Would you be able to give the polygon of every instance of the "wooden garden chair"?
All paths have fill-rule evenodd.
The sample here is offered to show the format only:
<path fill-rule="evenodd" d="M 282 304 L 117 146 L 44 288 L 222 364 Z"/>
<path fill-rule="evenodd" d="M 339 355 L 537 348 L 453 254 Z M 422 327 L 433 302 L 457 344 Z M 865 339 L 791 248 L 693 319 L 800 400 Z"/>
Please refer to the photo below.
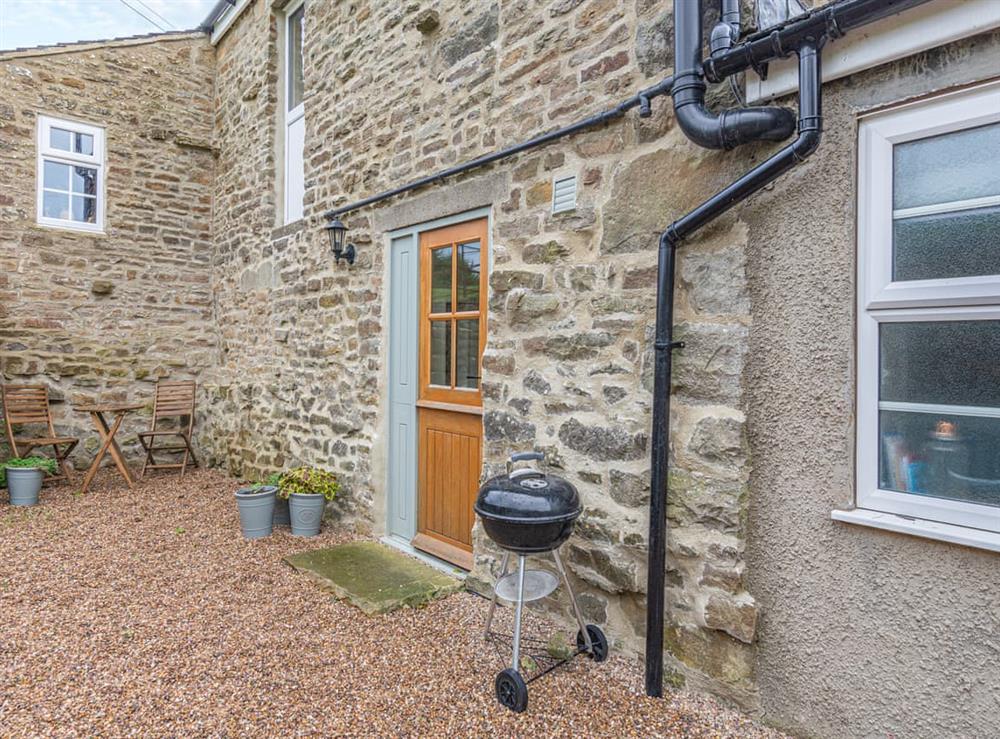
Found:
<path fill-rule="evenodd" d="M 147 454 L 141 472 L 143 478 L 147 470 L 162 469 L 179 469 L 182 477 L 189 463 L 196 466 L 198 462 L 191 445 L 191 438 L 194 424 L 196 385 L 195 381 L 162 381 L 157 383 L 155 393 L 152 423 L 150 430 L 138 434 L 139 441 Z M 182 453 L 181 462 L 166 463 L 159 462 L 154 455 L 163 453 L 172 454 Z M 172 428 L 161 428 L 160 421 L 175 420 L 177 425 Z M 159 439 L 163 439 L 168 443 L 157 445 Z"/>
<path fill-rule="evenodd" d="M 7 438 L 12 454 L 17 457 L 27 457 L 35 448 L 51 446 L 61 473 L 47 477 L 49 481 L 72 481 L 71 469 L 67 459 L 79 442 L 79 438 L 56 435 L 49 404 L 47 387 L 43 385 L 0 385 L 0 403 L 2 407 Z M 37 431 L 30 435 L 15 436 L 14 426 L 43 426 L 46 431 Z"/>

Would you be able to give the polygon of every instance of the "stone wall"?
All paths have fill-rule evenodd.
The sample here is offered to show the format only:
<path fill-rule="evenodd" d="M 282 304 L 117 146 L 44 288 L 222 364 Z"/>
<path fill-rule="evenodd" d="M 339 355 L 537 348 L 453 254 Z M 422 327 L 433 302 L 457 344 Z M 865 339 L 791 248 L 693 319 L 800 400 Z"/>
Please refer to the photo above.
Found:
<path fill-rule="evenodd" d="M 149 399 L 156 379 L 196 378 L 217 360 L 211 293 L 212 240 L 211 223 L 214 160 L 212 152 L 214 50 L 202 34 L 175 34 L 129 41 L 0 53 L 0 170 L 5 174 L 0 197 L 0 374 L 5 383 L 40 382 L 49 386 L 60 432 L 84 437 L 75 461 L 88 463 L 98 440 L 86 416 L 72 410 L 72 404 L 87 400 Z M 36 225 L 36 117 L 41 114 L 78 120 L 106 128 L 106 233 L 97 235 Z M 131 432 L 149 423 L 142 417 L 131 417 L 125 430 Z M 128 454 L 138 451 L 132 433 L 122 433 Z"/>
<path fill-rule="evenodd" d="M 333 263 L 322 226 L 325 209 L 399 184 L 611 106 L 668 73 L 670 24 L 657 3 L 580 0 L 496 5 L 451 1 L 409 6 L 374 2 L 310 4 L 305 27 L 306 191 L 304 221 L 277 229 L 277 3 L 257 0 L 218 44 L 216 231 L 217 245 L 216 299 L 221 336 L 221 364 L 212 374 L 212 459 L 249 477 L 291 464 L 316 463 L 335 468 L 346 488 L 338 505 L 366 530 L 384 530 L 387 321 L 387 228 L 434 218 L 413 208 L 420 195 L 353 213 L 347 221 L 361 256 L 353 267 Z M 589 618 L 606 626 L 624 651 L 640 651 L 644 626 L 652 329 L 657 236 L 664 226 L 745 169 L 748 158 L 709 153 L 690 144 L 674 127 L 668 100 L 660 99 L 648 121 L 633 117 L 497 166 L 490 176 L 501 185 L 493 206 L 490 326 L 484 368 L 486 473 L 496 470 L 510 451 L 537 447 L 579 487 L 587 508 L 567 557 Z M 745 224 L 733 216 L 688 245 L 681 258 L 678 315 L 690 348 L 678 354 L 676 365 L 669 582 L 671 666 L 681 675 L 752 705 L 756 606 L 743 581 L 743 515 L 749 471 L 745 444 L 742 379 L 750 312 L 744 269 Z M 576 174 L 581 188 L 575 212 L 550 214 L 552 177 Z M 497 564 L 487 541 L 477 535 L 477 579 Z"/>

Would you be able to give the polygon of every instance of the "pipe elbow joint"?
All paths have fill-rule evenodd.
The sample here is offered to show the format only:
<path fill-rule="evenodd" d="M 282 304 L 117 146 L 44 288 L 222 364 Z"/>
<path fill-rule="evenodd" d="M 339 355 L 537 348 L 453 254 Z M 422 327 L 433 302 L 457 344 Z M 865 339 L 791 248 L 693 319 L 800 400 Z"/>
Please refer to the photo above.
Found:
<path fill-rule="evenodd" d="M 777 107 L 761 107 L 727 110 L 717 116 L 708 111 L 700 101 L 679 101 L 675 100 L 675 114 L 681 128 L 689 139 L 704 148 L 729 150 L 750 142 L 762 140 L 771 141 L 782 141 L 794 134 L 796 127 L 796 116 L 791 110 Z"/>
<path fill-rule="evenodd" d="M 800 134 L 792 146 L 795 157 L 800 161 L 804 160 L 816 151 L 819 146 L 821 139 L 821 129 L 817 128 L 810 128 L 801 131 Z"/>

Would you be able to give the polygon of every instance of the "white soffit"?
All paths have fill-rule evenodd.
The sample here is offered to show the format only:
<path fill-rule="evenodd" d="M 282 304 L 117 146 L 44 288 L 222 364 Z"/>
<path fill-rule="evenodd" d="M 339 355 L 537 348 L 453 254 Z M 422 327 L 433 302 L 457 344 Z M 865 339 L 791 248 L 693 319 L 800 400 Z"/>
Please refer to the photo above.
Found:
<path fill-rule="evenodd" d="M 829 42 L 823 54 L 823 81 L 830 81 L 929 49 L 1000 27 L 1000 0 L 933 0 L 928 3 L 848 32 L 843 38 Z M 757 102 L 794 92 L 798 86 L 796 61 L 794 56 L 771 63 L 767 80 L 762 80 L 752 71 L 747 72 L 746 93 L 748 102 Z"/>
<path fill-rule="evenodd" d="M 216 45 L 221 39 L 239 16 L 250 4 L 253 0 L 237 0 L 235 6 L 229 6 L 225 10 L 214 23 L 210 39 L 211 45 Z"/>

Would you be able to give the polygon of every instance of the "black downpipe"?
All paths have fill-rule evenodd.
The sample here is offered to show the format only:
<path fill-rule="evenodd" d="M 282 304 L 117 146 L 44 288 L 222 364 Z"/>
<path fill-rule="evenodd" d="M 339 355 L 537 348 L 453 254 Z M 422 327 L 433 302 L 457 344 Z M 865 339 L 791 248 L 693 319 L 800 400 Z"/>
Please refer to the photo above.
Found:
<path fill-rule="evenodd" d="M 720 54 L 731 48 L 740 36 L 740 15 L 739 0 L 720 0 L 720 21 L 713 27 L 710 37 L 710 50 L 712 57 Z"/>
<path fill-rule="evenodd" d="M 796 140 L 669 226 L 660 238 L 658 261 L 652 434 L 651 491 L 648 564 L 645 680 L 647 696 L 662 697 L 666 551 L 666 511 L 668 496 L 670 410 L 672 350 L 683 346 L 673 338 L 673 306 L 676 251 L 683 239 L 773 181 L 812 154 L 819 145 L 822 128 L 821 101 L 821 48 L 826 39 L 820 36 L 802 42 L 798 50 L 799 64 L 799 101 L 798 134 Z"/>
<path fill-rule="evenodd" d="M 703 72 L 702 43 L 703 0 L 674 0 L 675 48 L 673 96 L 675 114 L 682 129 L 689 138 L 701 146 L 714 149 L 731 149 L 748 142 L 761 140 L 783 141 L 795 132 L 795 114 L 789 109 L 773 107 L 734 108 L 715 116 L 705 106 L 706 85 Z"/>

